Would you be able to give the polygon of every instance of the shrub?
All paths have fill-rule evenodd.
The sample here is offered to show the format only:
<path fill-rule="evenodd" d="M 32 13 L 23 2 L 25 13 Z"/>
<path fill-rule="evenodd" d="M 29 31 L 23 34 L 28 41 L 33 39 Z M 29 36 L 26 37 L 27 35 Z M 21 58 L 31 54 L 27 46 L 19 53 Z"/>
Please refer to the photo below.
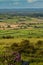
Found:
<path fill-rule="evenodd" d="M 43 45 L 43 41 L 39 40 L 36 45 L 41 46 L 39 45 Z"/>
<path fill-rule="evenodd" d="M 13 36 L 7 35 L 9 36 L 2 36 L 2 38 L 7 39 L 11 39 L 15 37 Z"/>
<path fill-rule="evenodd" d="M 7 28 L 11 28 L 11 26 L 9 25 L 7 25 Z"/>
<path fill-rule="evenodd" d="M 19 45 L 18 47 L 18 43 L 13 43 L 11 46 L 12 51 L 18 51 Z"/>

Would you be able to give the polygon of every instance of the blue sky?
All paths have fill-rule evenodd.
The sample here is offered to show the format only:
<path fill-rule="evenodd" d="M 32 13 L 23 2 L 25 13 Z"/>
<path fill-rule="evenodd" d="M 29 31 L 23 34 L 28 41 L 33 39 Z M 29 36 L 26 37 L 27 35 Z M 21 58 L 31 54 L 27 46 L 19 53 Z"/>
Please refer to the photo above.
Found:
<path fill-rule="evenodd" d="M 43 8 L 43 0 L 0 0 L 0 9 L 3 8 Z"/>

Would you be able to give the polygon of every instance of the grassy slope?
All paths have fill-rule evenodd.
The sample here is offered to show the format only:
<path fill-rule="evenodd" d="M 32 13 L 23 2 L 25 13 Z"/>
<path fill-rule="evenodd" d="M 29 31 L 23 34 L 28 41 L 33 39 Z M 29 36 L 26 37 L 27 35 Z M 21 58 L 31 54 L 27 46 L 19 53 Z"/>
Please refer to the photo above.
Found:
<path fill-rule="evenodd" d="M 4 55 L 3 54 L 6 49 L 6 47 L 10 47 L 12 44 L 16 42 L 16 43 L 20 42 L 19 43 L 23 40 L 27 40 L 26 39 L 30 41 L 31 43 L 31 44 L 35 45 L 38 40 L 42 40 L 43 42 L 43 38 L 16 38 L 12 39 L 0 39 L 0 55 Z M 26 56 L 25 57 L 23 53 L 22 55 L 22 59 L 27 61 L 33 58 Z M 34 62 L 35 63 L 30 63 L 30 65 L 43 65 L 43 63 L 41 62 L 40 63 Z M 39 58 L 34 58 L 38 60 L 39 60 Z M 41 61 L 43 59 L 43 58 L 40 59 Z M 1 62 L 0 64 L 2 64 Z"/>
<path fill-rule="evenodd" d="M 2 56 L 3 52 L 7 49 L 4 47 L 8 46 L 8 47 L 15 42 L 20 42 L 25 39 L 31 40 L 29 41 L 34 44 L 39 40 L 43 40 L 43 28 L 41 29 L 27 29 L 23 30 L 25 29 L 15 30 L 0 30 L 0 38 L 5 35 L 5 36 L 9 35 L 14 36 L 14 39 L 0 39 L 0 53 Z M 20 21 L 16 18 L 14 19 L 8 19 L 3 22 L 11 22 L 9 23 L 14 22 Z M 29 65 L 43 65 L 43 63 L 41 61 L 40 63 L 36 64 L 38 63 L 32 63 Z M 29 21 L 33 21 L 31 22 L 36 21 L 37 21 L 37 20 L 33 18 L 34 19 L 30 19 L 26 18 L 27 23 Z M 28 60 L 30 58 L 24 57 L 22 58 L 26 60 Z M 32 37 L 33 38 L 28 38 L 28 37 Z M 35 38 L 35 37 L 39 37 L 40 38 Z M 1 63 L 0 63 L 0 64 L 4 65 Z M 27 21 L 27 19 L 28 19 L 28 20 Z M 26 58 L 27 59 L 25 59 L 25 58 Z"/>
<path fill-rule="evenodd" d="M 13 38 L 19 37 L 17 38 L 22 37 L 28 38 L 31 37 L 29 38 L 33 37 L 31 38 L 38 37 L 43 37 L 43 29 L 21 29 L 17 30 L 0 30 L 0 38 L 3 36 L 10 36 L 10 35 L 15 37 Z"/>

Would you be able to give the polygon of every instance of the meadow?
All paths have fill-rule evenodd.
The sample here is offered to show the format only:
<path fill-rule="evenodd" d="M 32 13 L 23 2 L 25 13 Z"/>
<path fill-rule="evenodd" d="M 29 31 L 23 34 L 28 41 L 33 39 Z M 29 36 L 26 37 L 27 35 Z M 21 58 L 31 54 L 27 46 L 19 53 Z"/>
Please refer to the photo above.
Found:
<path fill-rule="evenodd" d="M 17 38 L 21 37 L 24 38 L 22 37 L 29 38 L 38 38 L 43 37 L 43 29 L 20 29 L 18 30 L 0 30 L 0 38 L 4 38 L 5 36 L 5 38 L 10 37 Z"/>
<path fill-rule="evenodd" d="M 26 16 L 23 16 L 19 17 L 21 16 L 17 16 L 5 15 L 7 16 L 3 15 L 5 16 L 1 15 L 0 16 L 0 65 L 12 65 L 10 64 L 15 65 L 22 65 L 16 62 L 17 63 L 14 63 L 14 59 L 12 59 L 16 57 L 11 53 L 16 52 L 18 53 L 18 51 L 21 55 L 21 60 L 26 61 L 30 62 L 29 63 L 29 65 L 43 65 L 43 19 L 39 18 L 30 17 Z M 14 25 L 12 28 L 11 25 Z M 16 24 L 16 28 L 15 26 Z"/>

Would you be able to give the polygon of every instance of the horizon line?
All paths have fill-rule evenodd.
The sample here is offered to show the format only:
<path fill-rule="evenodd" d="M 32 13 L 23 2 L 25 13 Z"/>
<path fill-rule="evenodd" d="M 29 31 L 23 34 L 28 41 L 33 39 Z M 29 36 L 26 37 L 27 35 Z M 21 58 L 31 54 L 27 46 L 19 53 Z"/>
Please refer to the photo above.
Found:
<path fill-rule="evenodd" d="M 36 9 L 34 8 L 38 9 L 41 8 L 42 10 L 43 7 L 16 7 L 18 8 L 14 7 L 16 8 L 0 8 L 1 9 L 24 9 L 29 8 L 29 9 L 33 8 Z"/>

